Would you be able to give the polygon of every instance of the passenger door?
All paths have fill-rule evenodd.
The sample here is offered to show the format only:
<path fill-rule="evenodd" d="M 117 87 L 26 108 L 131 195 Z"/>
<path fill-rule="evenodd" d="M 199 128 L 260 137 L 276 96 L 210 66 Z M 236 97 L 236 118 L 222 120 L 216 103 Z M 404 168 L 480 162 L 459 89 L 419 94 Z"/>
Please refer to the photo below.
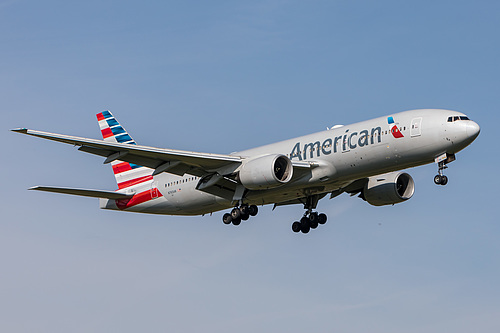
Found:
<path fill-rule="evenodd" d="M 410 131 L 411 137 L 417 137 L 421 135 L 421 129 L 422 117 L 418 117 L 420 118 L 414 118 L 413 120 L 412 118 Z"/>

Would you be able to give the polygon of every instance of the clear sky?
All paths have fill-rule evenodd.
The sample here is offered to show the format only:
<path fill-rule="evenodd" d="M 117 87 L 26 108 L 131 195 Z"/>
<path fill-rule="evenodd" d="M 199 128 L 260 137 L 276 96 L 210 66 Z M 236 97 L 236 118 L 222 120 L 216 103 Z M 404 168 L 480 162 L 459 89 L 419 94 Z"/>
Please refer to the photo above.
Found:
<path fill-rule="evenodd" d="M 500 85 L 500 2 L 494 1 L 128 1 L 0 0 L 0 100 L 2 149 L 0 247 L 0 331 L 5 332 L 393 332 L 500 332 L 500 229 L 497 206 L 499 182 L 498 113 Z M 262 207 L 258 216 L 238 227 L 222 225 L 222 212 L 202 217 L 154 216 L 98 210 L 98 200 L 26 191 L 32 185 L 52 185 L 114 190 L 116 186 L 109 165 L 102 165 L 102 158 L 82 153 L 70 146 L 19 135 L 7 130 L 23 127 L 96 138 L 100 137 L 95 114 L 109 108 L 139 144 L 207 152 L 228 153 L 325 129 L 335 124 L 347 124 L 414 108 L 444 108 L 462 111 L 481 125 L 482 133 L 446 170 L 450 181 L 446 188 L 433 185 L 434 164 L 409 170 L 417 185 L 413 199 L 392 207 L 375 207 L 347 195 L 320 201 L 318 211 L 328 213 L 329 223 L 306 235 L 291 233 L 290 224 L 304 213 L 300 205 L 281 208 Z"/>

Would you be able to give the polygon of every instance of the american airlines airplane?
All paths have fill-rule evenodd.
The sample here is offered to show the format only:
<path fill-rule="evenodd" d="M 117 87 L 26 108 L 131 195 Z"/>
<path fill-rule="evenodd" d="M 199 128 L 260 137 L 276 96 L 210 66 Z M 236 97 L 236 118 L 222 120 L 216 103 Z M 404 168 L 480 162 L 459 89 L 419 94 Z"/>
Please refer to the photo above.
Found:
<path fill-rule="evenodd" d="M 439 170 L 433 181 L 438 185 L 447 185 L 448 179 L 444 174 L 447 164 L 455 160 L 455 155 L 474 141 L 481 131 L 479 125 L 460 112 L 436 109 L 422 109 L 402 112 L 349 125 L 337 125 L 320 132 L 252 149 L 225 155 L 158 148 L 138 145 L 109 111 L 98 113 L 97 117 L 103 140 L 84 138 L 21 128 L 12 131 L 77 146 L 78 150 L 104 157 L 104 164 L 111 164 L 118 186 L 116 191 L 97 190 L 44 186 L 36 186 L 29 189 L 98 198 L 102 209 L 169 215 L 201 215 L 227 209 L 221 220 L 226 224 L 238 225 L 258 213 L 258 205 L 274 204 L 274 208 L 283 205 L 302 204 L 305 210 L 303 217 L 292 224 L 292 231 L 306 233 L 327 221 L 326 214 L 316 212 L 318 201 L 327 195 L 333 198 L 343 193 L 354 194 L 374 206 L 393 205 L 410 199 L 414 195 L 415 186 L 413 178 L 401 170 L 435 162 Z"/>

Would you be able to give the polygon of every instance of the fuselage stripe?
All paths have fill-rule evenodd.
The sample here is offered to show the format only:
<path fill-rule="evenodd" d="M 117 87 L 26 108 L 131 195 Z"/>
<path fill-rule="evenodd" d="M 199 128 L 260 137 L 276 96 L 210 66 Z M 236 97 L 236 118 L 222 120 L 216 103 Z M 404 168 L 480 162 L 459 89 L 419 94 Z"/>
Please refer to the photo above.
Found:
<path fill-rule="evenodd" d="M 132 198 L 128 199 L 120 200 L 115 200 L 115 202 L 118 208 L 122 210 L 131 207 L 163 196 L 156 188 L 155 189 L 149 190 L 139 193 L 135 194 Z M 153 199 L 152 191 L 155 191 L 156 196 Z"/>
<path fill-rule="evenodd" d="M 149 176 L 145 176 L 137 178 L 127 181 L 119 183 L 118 184 L 118 188 L 121 189 L 135 185 L 152 180 L 153 180 L 153 178 L 150 174 Z"/>

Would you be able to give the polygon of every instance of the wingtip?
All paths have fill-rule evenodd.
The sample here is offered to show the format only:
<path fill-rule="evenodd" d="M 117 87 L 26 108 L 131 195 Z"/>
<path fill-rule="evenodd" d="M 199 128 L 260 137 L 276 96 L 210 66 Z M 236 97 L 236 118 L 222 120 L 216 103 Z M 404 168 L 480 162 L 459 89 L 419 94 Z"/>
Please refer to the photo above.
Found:
<path fill-rule="evenodd" d="M 28 130 L 27 128 L 17 128 L 15 129 L 11 129 L 11 131 L 20 133 L 27 134 Z"/>

